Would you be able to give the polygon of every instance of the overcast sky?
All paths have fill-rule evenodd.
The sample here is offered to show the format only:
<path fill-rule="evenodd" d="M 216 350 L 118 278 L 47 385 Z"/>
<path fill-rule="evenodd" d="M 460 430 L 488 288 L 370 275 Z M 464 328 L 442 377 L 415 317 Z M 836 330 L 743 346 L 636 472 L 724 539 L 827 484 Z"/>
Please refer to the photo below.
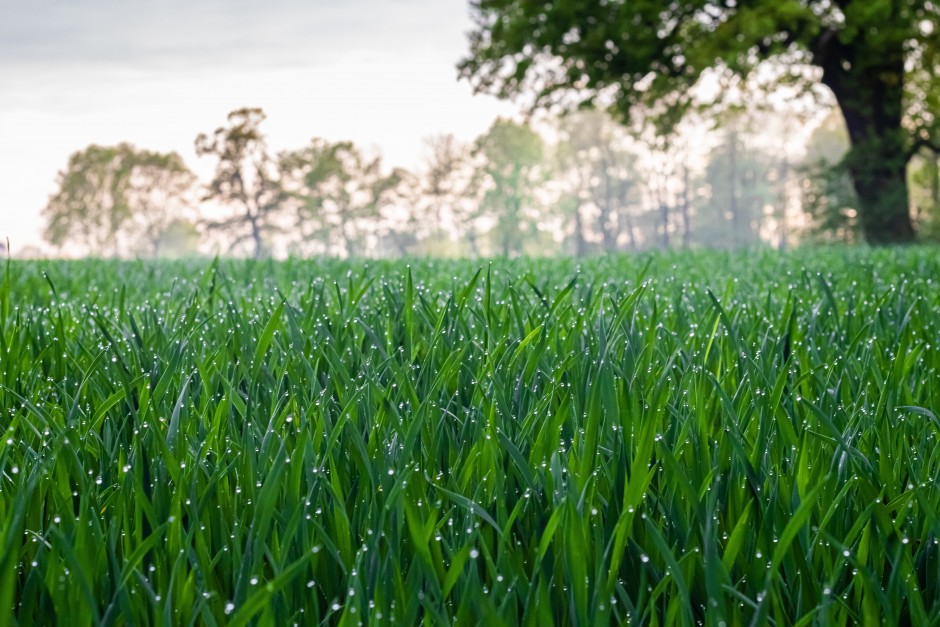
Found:
<path fill-rule="evenodd" d="M 467 0 L 180 0 L 140 2 L 125 0 L 0 0 L 0 238 L 8 236 L 14 248 L 41 243 L 41 210 L 55 187 L 56 173 L 65 167 L 69 155 L 93 143 L 106 145 L 126 141 L 151 150 L 178 151 L 197 173 L 210 172 L 212 164 L 194 157 L 193 139 L 222 125 L 229 110 L 258 105 L 269 115 L 265 125 L 271 147 L 276 150 L 302 147 L 314 135 L 332 140 L 350 139 L 366 147 L 379 148 L 391 165 L 415 166 L 421 158 L 423 137 L 446 131 L 468 140 L 483 132 L 497 115 L 512 115 L 516 108 L 486 96 L 473 96 L 467 83 L 457 81 L 455 65 L 466 49 L 465 33 L 471 28 Z"/>

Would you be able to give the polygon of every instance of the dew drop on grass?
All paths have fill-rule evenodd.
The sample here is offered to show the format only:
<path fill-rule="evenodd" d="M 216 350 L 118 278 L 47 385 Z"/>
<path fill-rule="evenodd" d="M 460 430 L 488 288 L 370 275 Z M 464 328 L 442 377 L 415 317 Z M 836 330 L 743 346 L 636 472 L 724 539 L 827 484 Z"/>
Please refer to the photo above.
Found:
<path fill-rule="evenodd" d="M 235 607 L 235 606 L 233 602 L 230 601 L 225 604 L 224 611 L 226 615 L 230 614 L 234 611 Z"/>

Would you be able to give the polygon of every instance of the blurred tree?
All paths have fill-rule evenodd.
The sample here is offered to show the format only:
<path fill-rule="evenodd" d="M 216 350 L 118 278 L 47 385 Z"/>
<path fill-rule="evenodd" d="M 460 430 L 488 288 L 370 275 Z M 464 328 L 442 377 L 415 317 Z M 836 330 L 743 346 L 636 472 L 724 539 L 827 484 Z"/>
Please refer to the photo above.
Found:
<path fill-rule="evenodd" d="M 496 223 L 492 230 L 493 240 L 500 254 L 506 256 L 524 253 L 524 231 L 535 231 L 537 227 L 533 219 L 532 208 L 535 202 L 534 192 L 541 181 L 540 168 L 542 162 L 543 142 L 539 134 L 528 126 L 502 118 L 496 120 L 485 134 L 477 138 L 473 151 L 476 163 L 475 175 L 476 183 L 484 192 L 480 206 L 481 212 L 493 219 Z"/>
<path fill-rule="evenodd" d="M 346 257 L 366 254 L 366 235 L 378 236 L 377 228 L 383 211 L 406 193 L 403 188 L 407 177 L 405 171 L 396 169 L 389 173 L 384 173 L 381 156 L 367 156 L 350 141 L 333 143 L 315 137 L 306 148 L 282 154 L 280 161 L 282 170 L 286 173 L 291 196 L 298 201 L 297 225 L 304 238 L 318 240 L 327 252 L 337 240 L 342 252 Z"/>
<path fill-rule="evenodd" d="M 621 236 L 625 234 L 630 248 L 636 249 L 636 244 L 631 212 L 636 184 L 636 155 L 629 147 L 629 137 L 625 128 L 612 119 L 606 112 L 595 110 L 583 110 L 560 118 L 558 127 L 559 141 L 557 152 L 560 175 L 570 177 L 572 186 L 562 205 L 571 221 L 576 255 L 587 253 L 589 226 L 585 211 L 593 210 L 593 227 L 604 251 L 615 251 L 621 246 Z"/>
<path fill-rule="evenodd" d="M 799 168 L 802 180 L 801 191 L 801 200 L 804 211 L 809 218 L 810 235 L 815 239 L 849 242 L 857 241 L 861 235 L 858 219 L 858 199 L 849 173 L 845 168 L 844 159 L 850 148 L 850 144 L 847 129 L 840 113 L 834 108 L 814 130 L 809 139 L 803 161 Z"/>
<path fill-rule="evenodd" d="M 380 256 L 395 255 L 400 257 L 415 254 L 420 236 L 427 234 L 429 227 L 427 209 L 422 203 L 422 184 L 418 175 L 403 168 L 395 168 L 388 174 L 383 176 L 377 192 L 376 203 L 377 219 L 374 223 L 372 236 L 376 244 L 376 253 Z"/>
<path fill-rule="evenodd" d="M 207 220 L 205 224 L 211 230 L 219 230 L 236 234 L 230 245 L 232 249 L 250 239 L 254 256 L 258 258 L 266 255 L 265 236 L 281 230 L 276 220 L 284 208 L 286 196 L 281 184 L 280 173 L 275 160 L 270 156 L 265 139 L 259 127 L 266 117 L 260 108 L 243 108 L 228 113 L 228 126 L 218 128 L 210 135 L 200 134 L 195 141 L 196 155 L 214 157 L 217 161 L 216 169 L 203 200 L 219 202 L 235 213 L 227 218 Z"/>
<path fill-rule="evenodd" d="M 940 240 L 940 154 L 929 150 L 924 150 L 912 160 L 910 171 L 910 178 L 912 186 L 912 203 L 914 207 L 914 215 L 920 227 L 922 235 L 934 241 Z"/>
<path fill-rule="evenodd" d="M 191 223 L 181 218 L 192 204 L 191 194 L 197 179 L 177 153 L 164 154 L 145 151 L 140 151 L 137 156 L 131 175 L 128 197 L 129 203 L 134 209 L 134 223 L 144 241 L 149 245 L 151 257 L 158 257 L 166 253 L 177 256 L 175 252 L 165 250 L 164 245 L 169 243 L 175 246 L 176 239 L 181 235 L 180 225 L 189 224 L 192 228 L 188 237 L 194 249 L 200 236 Z"/>
<path fill-rule="evenodd" d="M 692 202 L 693 191 L 690 187 L 690 172 L 688 164 L 690 157 L 690 140 L 687 122 L 677 125 L 675 132 L 667 134 L 660 133 L 650 116 L 640 116 L 631 127 L 637 146 L 643 152 L 638 176 L 640 190 L 646 200 L 647 210 L 637 221 L 642 239 L 648 243 L 655 243 L 662 248 L 668 248 L 674 244 L 673 235 L 678 234 L 682 248 L 689 248 L 692 232 Z"/>
<path fill-rule="evenodd" d="M 177 218 L 170 221 L 161 231 L 155 247 L 163 257 L 176 258 L 190 257 L 197 254 L 200 238 L 200 234 L 195 224 L 187 219 Z"/>
<path fill-rule="evenodd" d="M 709 247 L 736 248 L 755 246 L 761 242 L 761 234 L 766 208 L 777 202 L 777 192 L 771 184 L 772 159 L 755 148 L 747 146 L 744 135 L 735 122 L 731 122 L 724 131 L 723 142 L 713 150 L 705 170 L 704 181 L 709 191 L 699 206 L 694 237 L 703 245 Z"/>
<path fill-rule="evenodd" d="M 66 242 L 83 247 L 84 252 L 100 256 L 117 255 L 119 251 L 118 235 L 123 227 L 131 220 L 133 213 L 127 199 L 127 189 L 129 182 L 130 156 L 133 150 L 131 146 L 124 144 L 116 147 L 91 146 L 70 156 L 67 169 L 58 175 L 58 190 L 49 200 L 43 212 L 46 222 L 45 237 L 51 244 L 62 247 Z"/>
<path fill-rule="evenodd" d="M 305 251 L 307 242 L 317 242 L 322 252 L 330 251 L 334 225 L 330 218 L 333 209 L 330 205 L 346 184 L 348 179 L 343 162 L 342 152 L 354 148 L 350 142 L 333 143 L 314 137 L 304 149 L 282 153 L 280 157 L 281 170 L 285 175 L 285 184 L 291 197 L 297 201 L 296 206 L 295 222 L 299 239 L 299 251 Z"/>
<path fill-rule="evenodd" d="M 160 235 L 170 222 L 177 217 L 188 203 L 188 193 L 196 180 L 177 153 L 165 154 L 137 149 L 128 143 L 112 147 L 92 146 L 71 155 L 67 168 L 58 175 L 59 189 L 49 200 L 43 212 L 46 223 L 45 235 L 47 240 L 56 246 L 73 245 L 87 254 L 118 256 L 135 241 L 143 238 L 152 255 L 158 255 Z"/>
<path fill-rule="evenodd" d="M 776 76 L 773 83 L 794 82 L 810 88 L 820 82 L 832 91 L 847 123 L 852 147 L 846 163 L 859 197 L 859 222 L 867 240 L 874 244 L 913 241 L 914 231 L 909 210 L 905 165 L 920 145 L 940 145 L 940 121 L 930 104 L 937 95 L 940 70 L 940 5 L 934 0 L 685 0 L 675 2 L 567 0 L 521 3 L 514 0 L 472 0 L 476 29 L 470 36 L 470 56 L 459 64 L 461 75 L 473 81 L 475 89 L 508 96 L 531 92 L 534 106 L 568 106 L 602 96 L 624 115 L 641 102 L 657 110 L 664 129 L 670 128 L 693 103 L 696 83 L 711 68 L 742 79 Z M 755 69 L 770 60 L 775 71 L 755 73 Z"/>
<path fill-rule="evenodd" d="M 428 206 L 428 216 L 432 229 L 441 230 L 448 220 L 453 221 L 456 206 L 461 195 L 461 176 L 469 158 L 468 150 L 451 134 L 443 134 L 430 137 L 424 141 L 429 153 L 423 170 L 421 194 Z"/>
<path fill-rule="evenodd" d="M 422 238 L 421 248 L 425 251 L 437 255 L 458 256 L 468 254 L 475 257 L 480 254 L 479 245 L 478 222 L 481 215 L 482 194 L 475 183 L 472 147 L 460 141 L 450 133 L 428 137 L 425 141 L 425 157 L 418 173 L 419 187 L 418 211 L 426 220 L 418 236 Z M 466 242 L 467 248 L 453 245 L 455 238 Z"/>

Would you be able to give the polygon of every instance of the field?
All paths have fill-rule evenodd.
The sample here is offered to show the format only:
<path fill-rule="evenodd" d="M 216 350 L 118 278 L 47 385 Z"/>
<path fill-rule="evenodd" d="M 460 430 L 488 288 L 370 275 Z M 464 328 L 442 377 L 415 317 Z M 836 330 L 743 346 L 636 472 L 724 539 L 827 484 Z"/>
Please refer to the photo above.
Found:
<path fill-rule="evenodd" d="M 431 261 L 10 262 L 0 273 L 0 625 L 314 625 L 319 624 L 736 625 L 940 624 L 940 286 L 940 251 L 913 247 L 901 250 L 840 249 L 757 254 L 693 253 L 576 260 Z"/>

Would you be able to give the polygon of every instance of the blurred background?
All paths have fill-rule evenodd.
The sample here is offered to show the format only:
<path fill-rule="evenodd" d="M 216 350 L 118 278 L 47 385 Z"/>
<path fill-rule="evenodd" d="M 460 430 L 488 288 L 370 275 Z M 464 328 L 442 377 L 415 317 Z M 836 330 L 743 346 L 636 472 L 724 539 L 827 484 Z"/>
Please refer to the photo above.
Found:
<path fill-rule="evenodd" d="M 388 257 L 418 255 L 461 256 L 584 255 L 663 248 L 784 248 L 813 243 L 864 242 L 855 186 L 845 163 L 851 146 L 843 115 L 829 89 L 775 79 L 781 60 L 757 66 L 746 81 L 718 68 L 698 75 L 684 117 L 666 130 L 656 112 L 635 106 L 629 119 L 605 111 L 602 89 L 594 107 L 535 106 L 523 89 L 500 100 L 465 59 L 481 53 L 468 34 L 493 33 L 485 10 L 464 0 L 226 1 L 131 3 L 106 0 L 17 2 L 0 0 L 0 236 L 12 257 L 174 257 L 200 255 Z M 913 150 L 907 169 L 910 217 L 921 241 L 934 240 L 940 230 L 940 179 L 936 152 Z M 936 98 L 923 100 L 934 120 Z"/>

